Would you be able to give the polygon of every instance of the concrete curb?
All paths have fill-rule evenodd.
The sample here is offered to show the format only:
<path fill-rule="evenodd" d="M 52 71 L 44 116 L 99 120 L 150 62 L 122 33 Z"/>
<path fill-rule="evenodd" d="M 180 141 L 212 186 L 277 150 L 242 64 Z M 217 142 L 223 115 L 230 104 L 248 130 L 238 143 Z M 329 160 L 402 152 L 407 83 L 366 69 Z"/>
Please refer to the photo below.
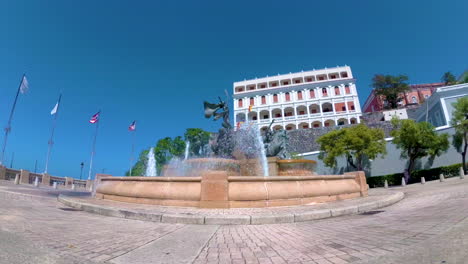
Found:
<path fill-rule="evenodd" d="M 245 215 L 200 215 L 178 214 L 162 214 L 146 212 L 142 212 L 105 206 L 95 205 L 78 201 L 71 197 L 60 194 L 56 200 L 70 207 L 92 213 L 108 216 L 130 219 L 146 221 L 176 224 L 217 225 L 255 225 L 270 224 L 291 223 L 309 221 L 339 216 L 356 214 L 370 211 L 391 205 L 400 201 L 405 197 L 404 192 L 396 192 L 384 198 L 358 205 L 338 207 L 338 208 L 310 210 L 298 213 L 262 215 L 261 214 Z"/>

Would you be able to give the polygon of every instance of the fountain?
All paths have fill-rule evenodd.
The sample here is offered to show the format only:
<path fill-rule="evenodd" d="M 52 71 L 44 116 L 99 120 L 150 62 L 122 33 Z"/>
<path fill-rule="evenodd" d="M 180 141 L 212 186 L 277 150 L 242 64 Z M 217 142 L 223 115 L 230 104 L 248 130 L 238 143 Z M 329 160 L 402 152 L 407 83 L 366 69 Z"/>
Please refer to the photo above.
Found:
<path fill-rule="evenodd" d="M 312 203 L 332 201 L 367 196 L 368 189 L 364 172 L 352 172 L 341 175 L 319 175 L 315 173 L 316 161 L 301 159 L 292 159 L 288 152 L 288 136 L 285 130 L 275 131 L 271 129 L 274 119 L 263 137 L 255 123 L 247 123 L 234 130 L 229 121 L 229 109 L 221 99 L 219 104 L 204 103 L 206 118 L 223 119 L 222 127 L 210 140 L 210 147 L 206 148 L 201 147 L 199 157 L 189 157 L 190 142 L 186 143 L 184 157 L 172 159 L 169 163 L 163 166 L 162 177 L 107 177 L 101 178 L 96 194 L 97 198 L 127 202 L 174 206 L 213 208 L 262 207 L 302 205 Z M 153 147 L 148 155 L 146 176 L 156 176 L 156 167 Z M 203 148 L 204 157 L 200 154 Z"/>
<path fill-rule="evenodd" d="M 187 160 L 189 156 L 190 142 L 191 141 L 186 141 L 186 143 L 184 155 L 184 160 Z"/>
<path fill-rule="evenodd" d="M 156 167 L 156 162 L 154 153 L 154 149 L 155 148 L 151 147 L 147 157 L 149 157 L 148 158 L 145 175 L 146 176 L 148 177 L 157 176 Z"/>

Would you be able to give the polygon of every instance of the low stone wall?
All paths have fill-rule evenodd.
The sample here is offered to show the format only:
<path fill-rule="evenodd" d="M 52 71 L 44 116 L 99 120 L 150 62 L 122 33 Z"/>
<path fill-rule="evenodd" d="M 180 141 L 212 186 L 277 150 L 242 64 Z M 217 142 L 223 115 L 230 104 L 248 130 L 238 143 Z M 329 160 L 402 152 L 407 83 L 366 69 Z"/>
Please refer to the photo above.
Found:
<path fill-rule="evenodd" d="M 19 184 L 34 184 L 36 176 L 40 185 L 45 186 L 52 186 L 55 181 L 58 185 L 62 185 L 66 188 L 71 189 L 73 184 L 77 187 L 85 188 L 88 190 L 92 188 L 93 181 L 89 180 L 79 180 L 69 177 L 64 177 L 52 176 L 46 173 L 33 173 L 23 169 L 19 170 L 3 167 L 5 166 L 0 166 L 0 180 L 9 180 L 14 181 L 17 174 L 19 176 Z"/>
<path fill-rule="evenodd" d="M 269 177 L 247 176 L 229 176 L 223 171 L 208 171 L 200 177 L 102 177 L 98 185 L 96 194 L 97 198 L 137 203 L 176 206 L 208 208 L 238 208 L 288 206 L 348 199 L 367 196 L 368 186 L 363 172 L 355 172 L 342 175 L 296 176 L 275 176 Z"/>

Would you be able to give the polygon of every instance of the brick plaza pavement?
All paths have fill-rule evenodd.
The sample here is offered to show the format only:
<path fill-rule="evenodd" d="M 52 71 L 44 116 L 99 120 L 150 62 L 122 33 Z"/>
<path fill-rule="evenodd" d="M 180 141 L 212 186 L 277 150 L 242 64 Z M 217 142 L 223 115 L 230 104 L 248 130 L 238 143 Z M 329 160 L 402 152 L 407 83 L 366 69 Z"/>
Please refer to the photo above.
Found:
<path fill-rule="evenodd" d="M 450 179 L 443 183 L 437 181 L 395 188 L 406 193 L 406 198 L 398 203 L 372 214 L 346 216 L 301 223 L 262 225 L 219 226 L 214 230 L 214 234 L 198 245 L 204 245 L 194 249 L 194 263 L 338 263 L 371 262 L 374 258 L 400 255 L 411 251 L 411 247 L 436 239 L 468 219 L 468 180 Z M 57 202 L 54 197 L 47 196 L 41 199 L 27 198 L 0 195 L 0 232 L 1 231 L 14 233 L 49 251 L 65 257 L 72 257 L 78 261 L 118 263 L 119 256 L 130 254 L 137 249 L 143 249 L 163 238 L 169 238 L 183 227 L 187 236 L 195 226 L 147 222 L 101 216 L 79 211 L 62 210 L 66 207 Z M 0 194 L 3 190 L 14 191 L 16 187 L 0 182 Z M 40 191 L 28 192 L 25 187 L 21 192 L 37 195 L 41 195 Z M 165 263 L 160 257 L 161 262 L 150 260 L 146 263 Z M 441 263 L 437 256 L 433 256 L 434 263 Z M 159 253 L 157 248 L 152 248 L 152 252 Z M 179 263 L 173 259 L 170 263 Z M 192 250 L 189 246 L 184 250 Z"/>

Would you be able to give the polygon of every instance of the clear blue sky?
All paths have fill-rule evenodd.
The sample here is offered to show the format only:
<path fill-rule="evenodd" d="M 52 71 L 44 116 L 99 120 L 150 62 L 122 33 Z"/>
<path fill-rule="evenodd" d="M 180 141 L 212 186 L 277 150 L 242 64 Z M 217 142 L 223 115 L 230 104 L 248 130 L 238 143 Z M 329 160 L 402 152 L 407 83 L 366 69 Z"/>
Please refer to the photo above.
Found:
<path fill-rule="evenodd" d="M 216 132 L 220 124 L 203 118 L 202 100 L 214 100 L 227 89 L 231 92 L 232 82 L 249 78 L 348 64 L 355 75 L 362 105 L 370 90 L 370 79 L 375 73 L 408 74 L 412 83 L 438 82 L 443 72 L 450 70 L 458 75 L 468 67 L 467 1 L 187 1 L 65 1 L 13 0 L 0 2 L 0 125 L 5 126 L 21 75 L 26 72 L 30 83 L 30 93 L 19 98 L 7 149 L 7 165 L 15 152 L 14 167 L 33 170 L 37 158 L 39 171 L 43 171 L 52 118 L 49 114 L 57 99 L 60 90 L 63 94 L 50 170 L 53 175 L 79 177 L 79 162 L 84 161 L 88 167 L 94 126 L 87 122 L 91 115 L 102 108 L 102 117 L 95 162 L 95 171 L 121 175 L 129 168 L 130 137 L 127 128 L 133 119 L 138 119 L 136 151 L 152 146 L 161 137 L 182 135 L 187 127 L 198 127 Z"/>

